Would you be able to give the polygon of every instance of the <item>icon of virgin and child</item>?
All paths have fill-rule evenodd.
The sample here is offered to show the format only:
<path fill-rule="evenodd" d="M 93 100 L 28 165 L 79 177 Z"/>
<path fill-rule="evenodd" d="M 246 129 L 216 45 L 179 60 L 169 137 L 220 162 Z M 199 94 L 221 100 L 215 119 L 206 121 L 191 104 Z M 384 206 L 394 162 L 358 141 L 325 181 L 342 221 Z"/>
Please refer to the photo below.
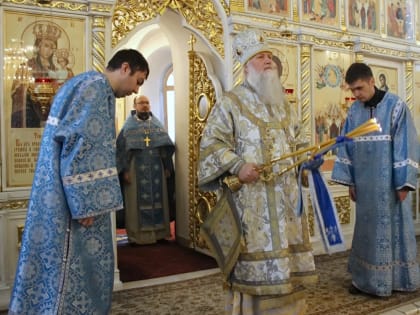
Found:
<path fill-rule="evenodd" d="M 11 128 L 39 128 L 44 126 L 47 118 L 52 99 L 56 91 L 65 81 L 73 76 L 72 66 L 74 63 L 74 57 L 71 52 L 68 37 L 64 30 L 58 25 L 49 21 L 38 21 L 29 25 L 22 34 L 22 38 L 27 37 L 29 32 L 33 33 L 34 40 L 33 49 L 27 51 L 27 63 L 23 67 L 19 67 L 17 71 L 25 71 L 29 72 L 30 80 L 23 78 L 27 77 L 16 73 L 12 86 L 11 96 L 12 100 L 11 123 Z"/>

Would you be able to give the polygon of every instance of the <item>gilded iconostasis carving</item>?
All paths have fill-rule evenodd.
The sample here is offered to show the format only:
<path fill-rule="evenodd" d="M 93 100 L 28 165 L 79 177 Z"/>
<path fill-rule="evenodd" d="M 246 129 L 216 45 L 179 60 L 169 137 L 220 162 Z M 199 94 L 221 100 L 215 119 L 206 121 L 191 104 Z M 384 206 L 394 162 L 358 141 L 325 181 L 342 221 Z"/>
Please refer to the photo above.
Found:
<path fill-rule="evenodd" d="M 203 35 L 219 54 L 223 57 L 225 48 L 223 39 L 224 33 L 222 21 L 224 15 L 233 16 L 239 12 L 252 23 L 257 23 L 273 43 L 274 52 L 280 59 L 283 65 L 282 81 L 290 100 L 294 102 L 304 119 L 310 118 L 308 123 L 315 142 L 335 135 L 340 126 L 346 108 L 352 100 L 352 96 L 344 88 L 342 75 L 348 65 L 360 55 L 395 58 L 398 63 L 412 56 L 414 62 L 420 58 L 420 52 L 407 53 L 402 47 L 404 42 L 414 44 L 416 26 L 420 23 L 413 18 L 418 15 L 419 4 L 412 0 L 404 0 L 397 2 L 390 0 L 309 1 L 303 0 L 263 1 L 255 0 L 220 2 L 175 1 L 165 2 L 154 0 L 135 2 L 136 6 L 126 6 L 130 2 L 119 0 L 114 7 L 112 22 L 112 44 L 116 44 L 137 26 L 165 13 L 169 9 L 177 11 L 193 27 Z M 12 38 L 22 40 L 25 45 L 34 46 L 35 35 L 31 32 L 37 23 L 47 20 L 58 30 L 58 48 L 54 58 L 57 69 L 61 67 L 58 63 L 58 56 L 67 57 L 68 63 L 66 67 L 76 74 L 85 69 L 85 48 L 83 39 L 76 35 L 84 32 L 86 27 L 84 18 L 71 18 L 55 17 L 56 13 L 45 11 L 41 13 L 14 12 L 14 8 L 3 11 L 4 23 L 13 27 L 4 28 L 3 45 L 8 46 Z M 40 138 L 40 132 L 35 128 L 16 128 L 12 121 L 5 121 L 8 141 L 13 148 L 8 151 L 6 158 L 7 170 L 5 187 L 25 187 L 30 186 L 35 159 L 29 158 L 27 154 L 35 156 L 37 151 L 36 145 Z M 376 81 L 389 87 L 391 91 L 397 92 L 399 85 L 411 82 L 398 82 L 398 75 L 395 69 L 381 66 L 377 70 L 374 66 Z M 309 45 L 310 71 L 311 80 L 309 93 L 304 83 L 305 79 L 295 69 L 305 70 L 302 56 L 298 58 L 299 54 L 305 49 L 304 45 Z M 14 83 L 10 80 L 4 80 L 4 116 L 9 117 L 18 110 L 10 104 L 12 100 L 11 93 Z M 396 41 L 398 49 L 380 47 L 366 39 L 356 43 L 357 33 L 380 40 Z M 77 11 L 87 9 L 82 6 L 74 7 L 68 4 L 59 7 L 57 2 L 53 1 L 41 8 Z M 304 27 L 320 28 L 316 35 L 305 34 Z M 249 23 L 232 23 L 235 31 L 249 26 Z M 406 88 L 406 97 L 414 102 L 413 91 Z M 108 11 L 110 7 L 91 4 L 99 11 Z M 33 3 L 23 1 L 22 6 L 33 7 Z M 27 53 L 27 59 L 34 58 L 33 50 Z M 413 67 L 416 76 L 418 66 L 416 63 Z M 29 140 L 30 145 L 20 140 L 24 138 Z M 25 151 L 25 146 L 31 147 L 31 152 Z M 310 117 L 307 117 L 309 110 L 313 110 Z M 419 114 L 414 112 L 416 119 Z M 103 48 L 94 50 L 100 52 Z M 323 100 L 328 99 L 328 104 Z"/>

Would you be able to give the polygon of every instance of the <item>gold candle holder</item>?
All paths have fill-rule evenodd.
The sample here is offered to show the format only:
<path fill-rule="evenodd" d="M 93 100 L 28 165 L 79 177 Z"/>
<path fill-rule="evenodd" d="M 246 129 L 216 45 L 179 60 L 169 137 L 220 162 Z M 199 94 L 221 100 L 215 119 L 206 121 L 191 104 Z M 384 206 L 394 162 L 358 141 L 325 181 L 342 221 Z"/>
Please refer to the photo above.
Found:
<path fill-rule="evenodd" d="M 34 83 L 29 86 L 28 91 L 30 94 L 31 100 L 38 106 L 37 111 L 40 118 L 42 122 L 47 120 L 53 98 L 55 94 L 56 90 L 54 83 L 55 83 L 53 79 L 49 78 L 36 78 Z"/>

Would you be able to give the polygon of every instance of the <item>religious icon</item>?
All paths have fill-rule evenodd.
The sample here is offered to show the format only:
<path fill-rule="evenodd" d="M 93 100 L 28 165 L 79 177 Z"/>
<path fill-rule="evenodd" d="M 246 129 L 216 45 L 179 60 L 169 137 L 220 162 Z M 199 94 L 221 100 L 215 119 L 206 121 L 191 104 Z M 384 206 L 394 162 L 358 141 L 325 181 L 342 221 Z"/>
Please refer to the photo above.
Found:
<path fill-rule="evenodd" d="M 23 32 L 21 37 L 23 42 L 27 42 L 32 38 L 34 44 L 32 49 L 27 50 L 27 66 L 31 75 L 33 78 L 33 82 L 21 81 L 19 75 L 16 75 L 12 87 L 12 100 L 11 123 L 11 128 L 36 128 L 43 127 L 48 116 L 51 103 L 57 89 L 65 80 L 73 76 L 73 73 L 69 66 L 70 54 L 69 40 L 63 28 L 54 22 L 43 20 L 29 24 Z M 60 62 L 64 65 L 64 69 L 61 68 Z M 64 70 L 66 75 L 63 75 Z"/>
<path fill-rule="evenodd" d="M 386 75 L 384 73 L 380 73 L 378 79 L 379 77 L 379 89 L 383 91 L 388 91 L 389 89 L 388 84 L 387 86 L 387 82 Z"/>
<path fill-rule="evenodd" d="M 264 1 L 258 0 L 248 0 L 248 11 L 252 11 L 262 13 L 268 14 L 287 15 L 290 6 L 289 1 L 291 0 L 262 0 Z"/>
<path fill-rule="evenodd" d="M 55 18 L 52 14 L 48 18 L 43 14 L 36 14 L 4 10 L 4 25 L 9 26 L 2 29 L 3 44 L 6 50 L 10 48 L 18 48 L 20 59 L 6 68 L 8 74 L 4 76 L 2 98 L 4 112 L 2 124 L 5 128 L 7 142 L 6 163 L 6 188 L 29 187 L 32 183 L 34 173 L 42 135 L 50 110 L 52 100 L 60 86 L 68 79 L 75 74 L 85 71 L 86 38 L 79 35 L 85 33 L 87 24 L 85 18 L 65 17 Z"/>
<path fill-rule="evenodd" d="M 414 39 L 414 8 L 413 1 L 409 0 L 402 0 L 398 1 L 394 0 L 386 0 L 386 7 L 387 35 L 404 39 L 410 40 Z"/>
<path fill-rule="evenodd" d="M 379 32 L 379 11 L 380 13 L 379 5 L 380 7 L 379 1 L 375 0 L 362 1 L 360 0 L 349 0 L 348 3 L 348 19 L 349 27 L 357 28 L 360 31 L 364 31 Z"/>
<path fill-rule="evenodd" d="M 321 23 L 323 24 L 337 26 L 338 24 L 337 4 L 337 0 L 302 0 L 302 15 L 303 19 L 307 21 Z"/>

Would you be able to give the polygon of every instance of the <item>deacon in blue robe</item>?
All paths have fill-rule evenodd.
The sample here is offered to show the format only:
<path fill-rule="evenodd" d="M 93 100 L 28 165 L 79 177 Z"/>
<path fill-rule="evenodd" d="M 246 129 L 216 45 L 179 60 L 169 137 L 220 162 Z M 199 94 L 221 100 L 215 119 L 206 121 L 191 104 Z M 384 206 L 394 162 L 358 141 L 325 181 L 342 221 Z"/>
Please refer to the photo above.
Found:
<path fill-rule="evenodd" d="M 172 158 L 175 150 L 175 146 L 160 121 L 150 112 L 150 107 L 145 111 L 135 111 L 126 121 L 117 138 L 117 168 L 120 175 L 125 205 L 125 226 L 129 242 L 139 244 L 147 244 L 154 243 L 158 240 L 170 237 L 170 221 L 174 219 L 174 168 Z M 146 96 L 138 96 L 135 100 L 149 104 Z"/>
<path fill-rule="evenodd" d="M 43 135 L 33 183 L 18 264 L 9 309 L 9 315 L 21 315 L 25 314 L 48 315 L 109 314 L 114 274 L 114 259 L 110 212 L 123 208 L 123 204 L 116 167 L 115 150 L 115 97 L 126 96 L 137 90 L 147 77 L 149 70 L 147 62 L 141 54 L 134 50 L 120 50 L 110 61 L 104 74 L 92 71 L 81 74 L 67 81 L 55 96 Z"/>
<path fill-rule="evenodd" d="M 416 258 L 416 243 L 413 218 L 411 195 L 408 191 L 416 189 L 419 155 L 419 141 L 410 111 L 402 99 L 392 93 L 381 91 L 375 87 L 373 78 L 367 65 L 359 63 L 349 68 L 346 80 L 356 99 L 349 110 L 344 126 L 343 134 L 347 133 L 371 118 L 376 118 L 382 129 L 357 138 L 352 142 L 340 147 L 332 174 L 332 180 L 350 187 L 350 196 L 356 203 L 356 218 L 352 245 L 348 266 L 352 276 L 352 286 L 350 293 L 363 292 L 379 296 L 389 296 L 394 291 L 413 291 L 419 287 L 419 268 Z M 400 198 L 407 194 L 406 198 Z"/>

